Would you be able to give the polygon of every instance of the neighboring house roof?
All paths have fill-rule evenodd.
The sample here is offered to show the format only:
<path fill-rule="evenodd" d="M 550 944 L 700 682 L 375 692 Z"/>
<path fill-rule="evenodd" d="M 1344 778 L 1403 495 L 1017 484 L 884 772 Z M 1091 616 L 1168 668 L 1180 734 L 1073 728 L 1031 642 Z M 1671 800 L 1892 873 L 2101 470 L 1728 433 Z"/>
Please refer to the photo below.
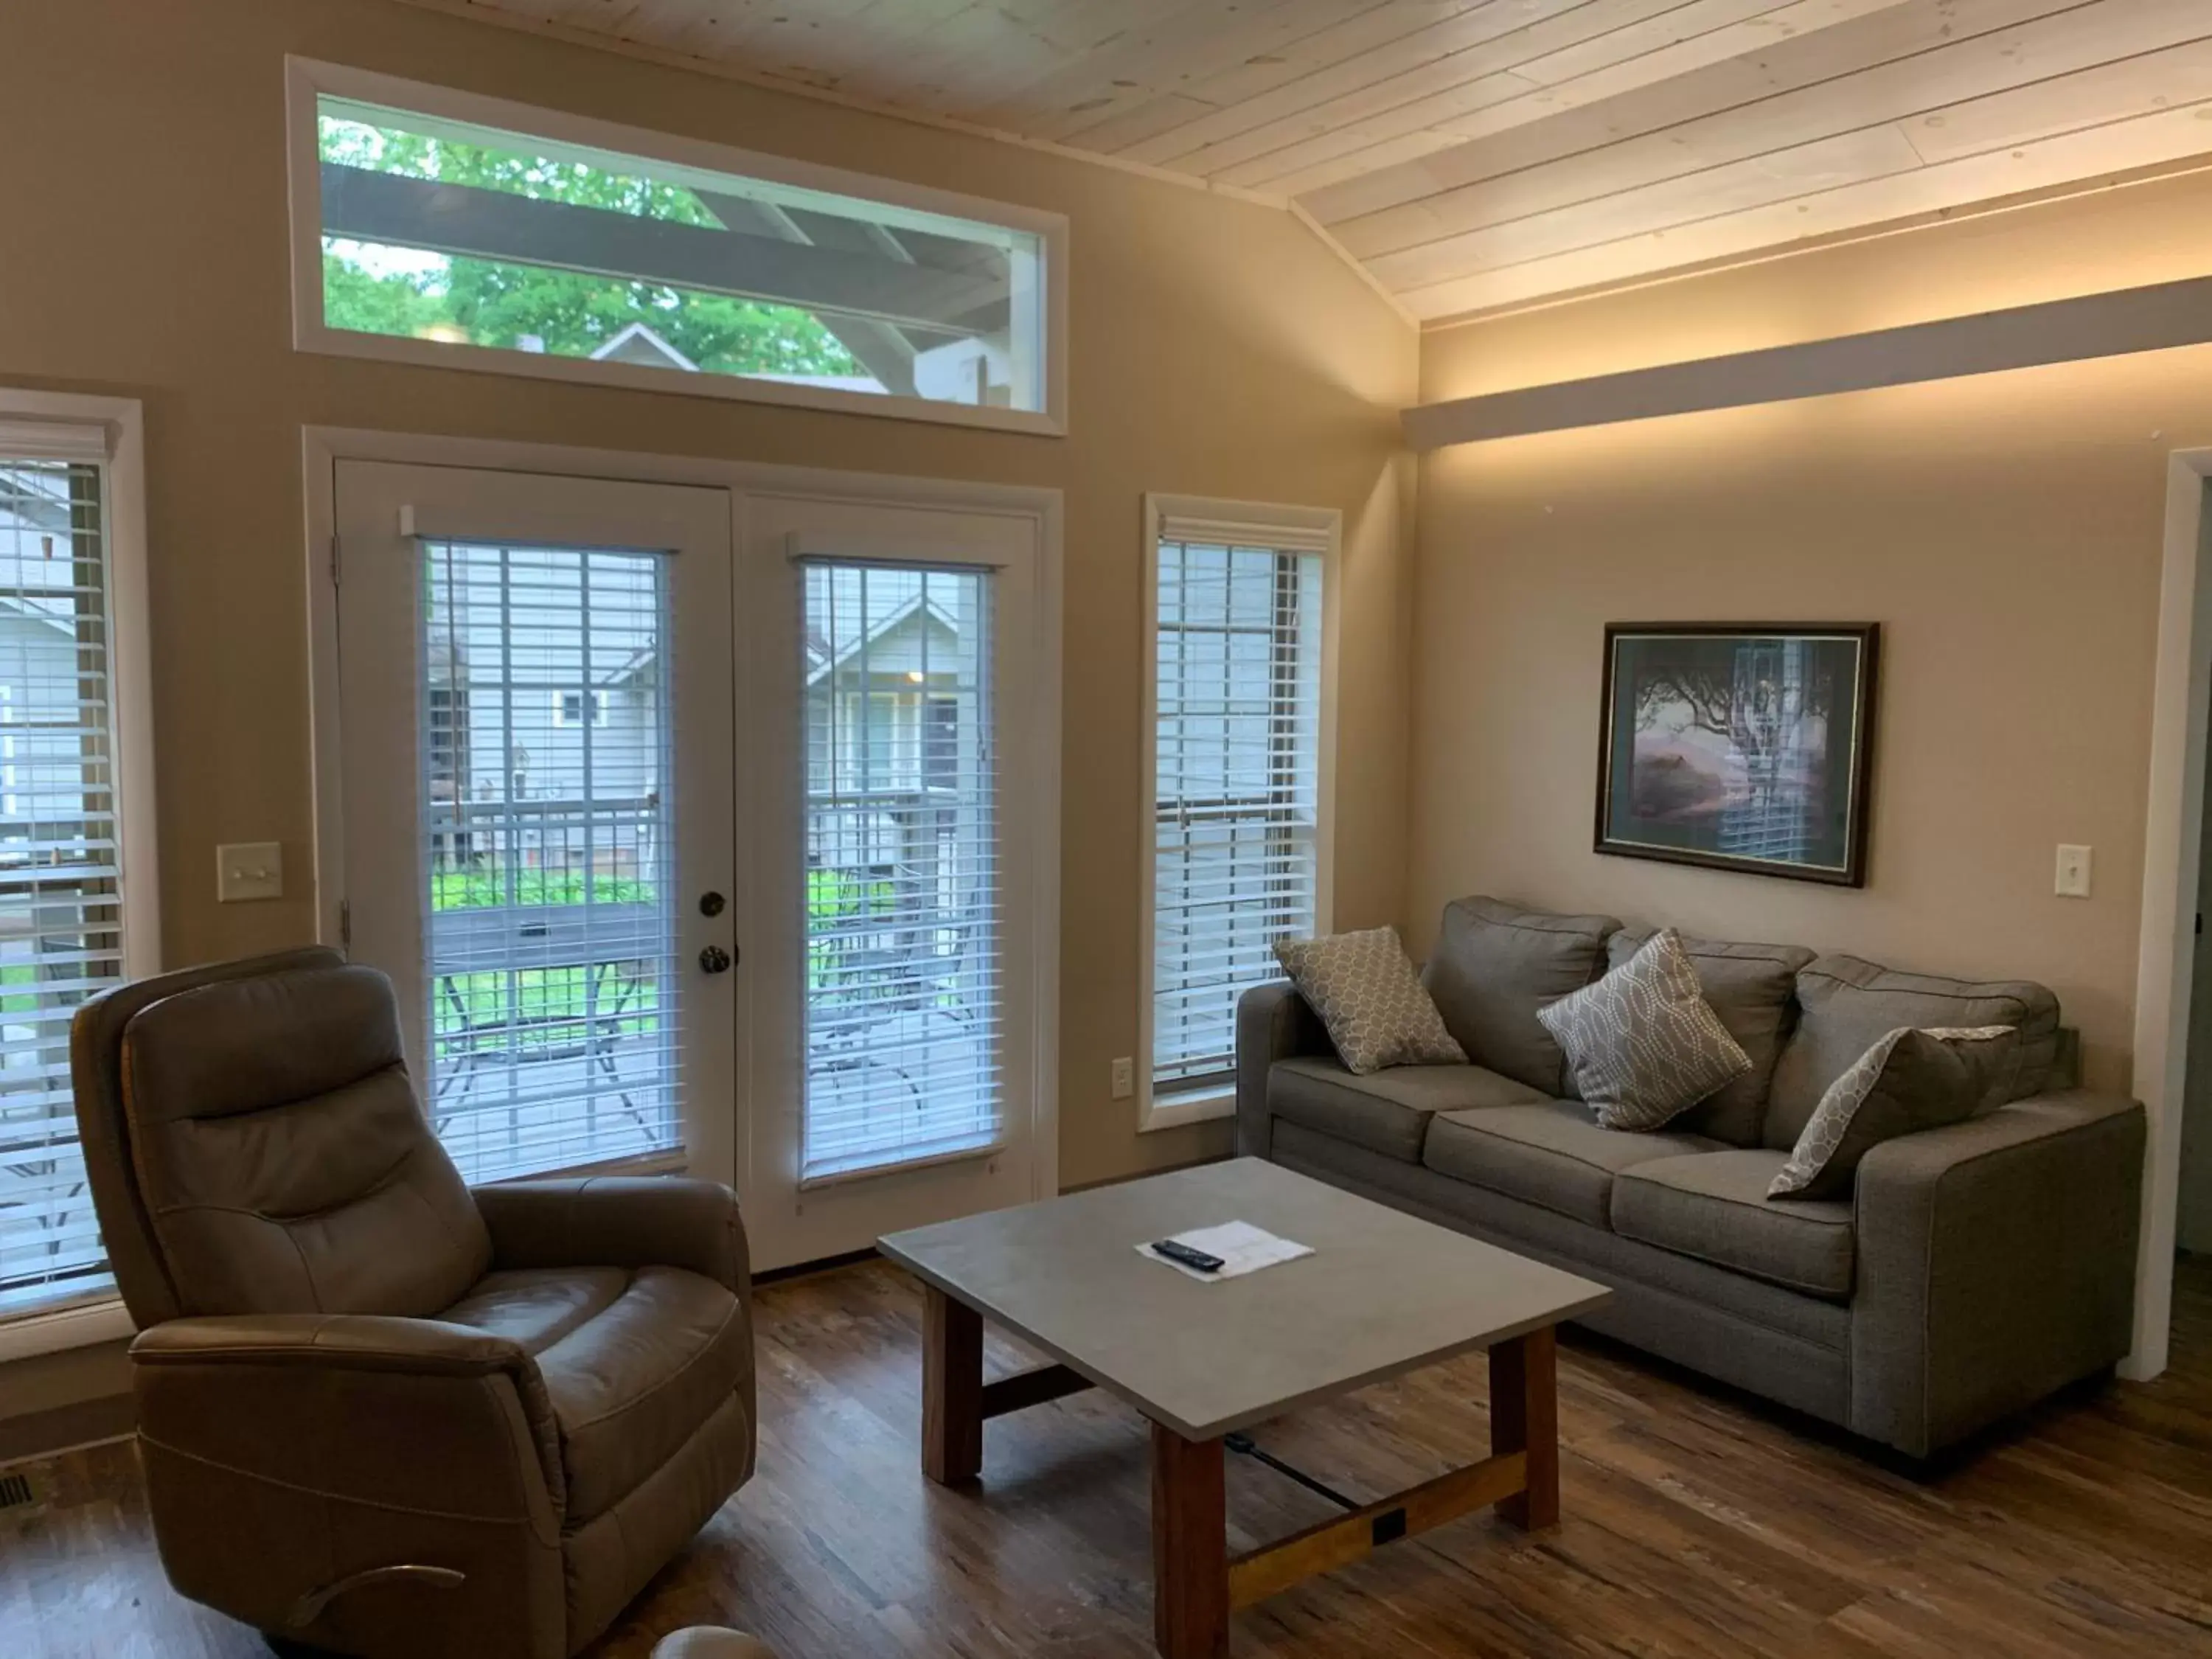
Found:
<path fill-rule="evenodd" d="M 17 618 L 39 623 L 54 631 L 62 640 L 73 645 L 77 638 L 72 599 L 59 596 L 46 604 L 39 603 L 21 593 L 13 595 L 0 594 L 0 619 Z M 48 608 L 49 605 L 67 609 Z"/>
<path fill-rule="evenodd" d="M 698 366 L 643 322 L 633 322 L 590 354 L 592 361 L 611 361 L 647 367 L 674 368 L 690 373 L 698 372 Z"/>
<path fill-rule="evenodd" d="M 957 636 L 958 632 L 957 620 L 943 605 L 918 593 L 846 642 L 833 654 L 825 653 L 819 635 L 811 635 L 807 642 L 810 662 L 807 682 L 815 683 L 852 659 L 864 648 L 876 645 L 918 617 L 927 614 L 927 618 Z"/>

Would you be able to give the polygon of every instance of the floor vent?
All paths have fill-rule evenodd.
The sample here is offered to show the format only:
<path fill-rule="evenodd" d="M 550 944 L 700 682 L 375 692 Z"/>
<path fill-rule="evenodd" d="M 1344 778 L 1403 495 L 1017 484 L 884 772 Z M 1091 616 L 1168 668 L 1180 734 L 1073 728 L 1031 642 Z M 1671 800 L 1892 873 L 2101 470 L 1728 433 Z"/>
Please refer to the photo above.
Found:
<path fill-rule="evenodd" d="M 0 1512 L 30 1505 L 35 1501 L 36 1493 L 28 1476 L 19 1473 L 0 1474 Z"/>

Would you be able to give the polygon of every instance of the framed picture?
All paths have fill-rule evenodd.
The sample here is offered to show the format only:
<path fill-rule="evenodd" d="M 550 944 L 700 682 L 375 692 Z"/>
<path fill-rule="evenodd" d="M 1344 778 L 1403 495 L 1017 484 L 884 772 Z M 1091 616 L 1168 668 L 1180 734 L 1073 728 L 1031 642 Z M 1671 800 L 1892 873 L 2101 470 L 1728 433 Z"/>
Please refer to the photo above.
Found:
<path fill-rule="evenodd" d="M 1614 623 L 1607 628 L 1595 847 L 1595 851 L 1856 887 L 1864 882 L 1879 624 Z"/>

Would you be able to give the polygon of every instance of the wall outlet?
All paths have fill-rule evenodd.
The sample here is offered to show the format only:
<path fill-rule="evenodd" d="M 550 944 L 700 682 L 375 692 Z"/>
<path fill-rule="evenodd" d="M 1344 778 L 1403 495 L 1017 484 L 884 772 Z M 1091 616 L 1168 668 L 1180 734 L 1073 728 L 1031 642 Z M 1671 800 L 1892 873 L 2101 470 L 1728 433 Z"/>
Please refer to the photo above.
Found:
<path fill-rule="evenodd" d="M 218 902 L 275 899 L 283 895 L 282 843 L 272 842 L 225 844 L 218 847 Z"/>
<path fill-rule="evenodd" d="M 2054 890 L 2057 896 L 2086 898 L 2090 897 L 2092 877 L 2092 848 L 2081 845 L 2062 844 L 2057 847 Z"/>
<path fill-rule="evenodd" d="M 1130 1097 L 1133 1091 L 1133 1062 L 1130 1057 L 1115 1058 L 1111 1063 L 1111 1097 L 1118 1101 Z"/>

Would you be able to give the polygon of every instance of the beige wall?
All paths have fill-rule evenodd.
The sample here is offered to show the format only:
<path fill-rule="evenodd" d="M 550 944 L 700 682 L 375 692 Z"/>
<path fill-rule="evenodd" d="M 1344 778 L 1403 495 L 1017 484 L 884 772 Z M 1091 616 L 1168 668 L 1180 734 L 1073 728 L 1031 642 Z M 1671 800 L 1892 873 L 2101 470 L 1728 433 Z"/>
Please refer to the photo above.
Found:
<path fill-rule="evenodd" d="M 905 125 L 375 0 L 86 0 L 67 6 L 11 7 L 0 24 L 0 59 L 15 66 L 0 112 L 0 148 L 25 173 L 0 244 L 0 380 L 141 397 L 147 402 L 164 924 L 173 963 L 301 941 L 313 933 L 300 429 L 306 423 L 385 428 L 1048 485 L 1066 491 L 1066 710 L 1062 1130 L 1064 1178 L 1090 1182 L 1224 1146 L 1224 1130 L 1136 1137 L 1133 1108 L 1107 1099 L 1109 1062 L 1133 1044 L 1141 494 L 1168 490 L 1337 506 L 1347 514 L 1341 714 L 1347 732 L 1388 733 L 1401 726 L 1401 582 L 1395 544 L 1410 470 L 1397 455 L 1395 414 L 1414 391 L 1415 337 L 1347 269 L 1290 216 L 1018 149 Z M 1072 429 L 1065 441 L 295 355 L 289 347 L 282 57 L 289 52 L 1065 212 L 1073 222 Z M 1399 745 L 1364 737 L 1346 745 L 1340 772 L 1340 908 L 1355 921 L 1396 915 L 1404 777 Z M 221 841 L 282 838 L 292 890 L 275 904 L 216 906 L 211 848 Z"/>
<path fill-rule="evenodd" d="M 0 240 L 0 383 L 138 397 L 147 406 L 164 953 L 175 964 L 302 942 L 313 933 L 301 445 L 303 423 L 382 428 L 1053 486 L 1066 493 L 1061 1178 L 1078 1185 L 1226 1151 L 1225 1123 L 1139 1136 L 1133 1103 L 1109 1099 L 1109 1061 L 1134 1048 L 1142 493 L 1160 490 L 1333 506 L 1344 510 L 1338 913 L 1347 924 L 1392 920 L 1402 908 L 1405 597 L 1398 537 L 1409 515 L 1412 469 L 1397 446 L 1396 412 L 1415 392 L 1416 337 L 1328 249 L 1287 215 L 1042 154 L 905 125 L 375 0 L 75 0 L 0 14 L 0 148 L 17 173 Z M 1064 212 L 1073 222 L 1072 435 L 1063 441 L 295 355 L 290 349 L 282 58 L 289 52 Z M 211 850 L 221 841 L 281 839 L 291 888 L 281 902 L 216 906 Z"/>
<path fill-rule="evenodd" d="M 1408 899 L 1412 936 L 1425 939 L 1445 898 L 1480 890 L 1736 938 L 1796 941 L 1933 971 L 2043 979 L 2082 1030 L 2093 1081 L 2124 1084 L 2131 1033 L 2156 607 L 2168 452 L 2212 442 L 2212 350 L 2196 349 L 1462 447 L 1425 457 L 1421 466 Z M 1590 849 L 1604 623 L 1686 618 L 1879 620 L 1884 630 L 1869 885 L 1859 892 L 1595 855 Z M 2212 179 L 2200 176 L 1838 249 L 1427 336 L 1422 361 L 1425 401 L 1824 337 L 2212 271 Z M 2095 848 L 2095 894 L 2087 902 L 2052 896 L 2054 847 L 2063 841 Z"/>

